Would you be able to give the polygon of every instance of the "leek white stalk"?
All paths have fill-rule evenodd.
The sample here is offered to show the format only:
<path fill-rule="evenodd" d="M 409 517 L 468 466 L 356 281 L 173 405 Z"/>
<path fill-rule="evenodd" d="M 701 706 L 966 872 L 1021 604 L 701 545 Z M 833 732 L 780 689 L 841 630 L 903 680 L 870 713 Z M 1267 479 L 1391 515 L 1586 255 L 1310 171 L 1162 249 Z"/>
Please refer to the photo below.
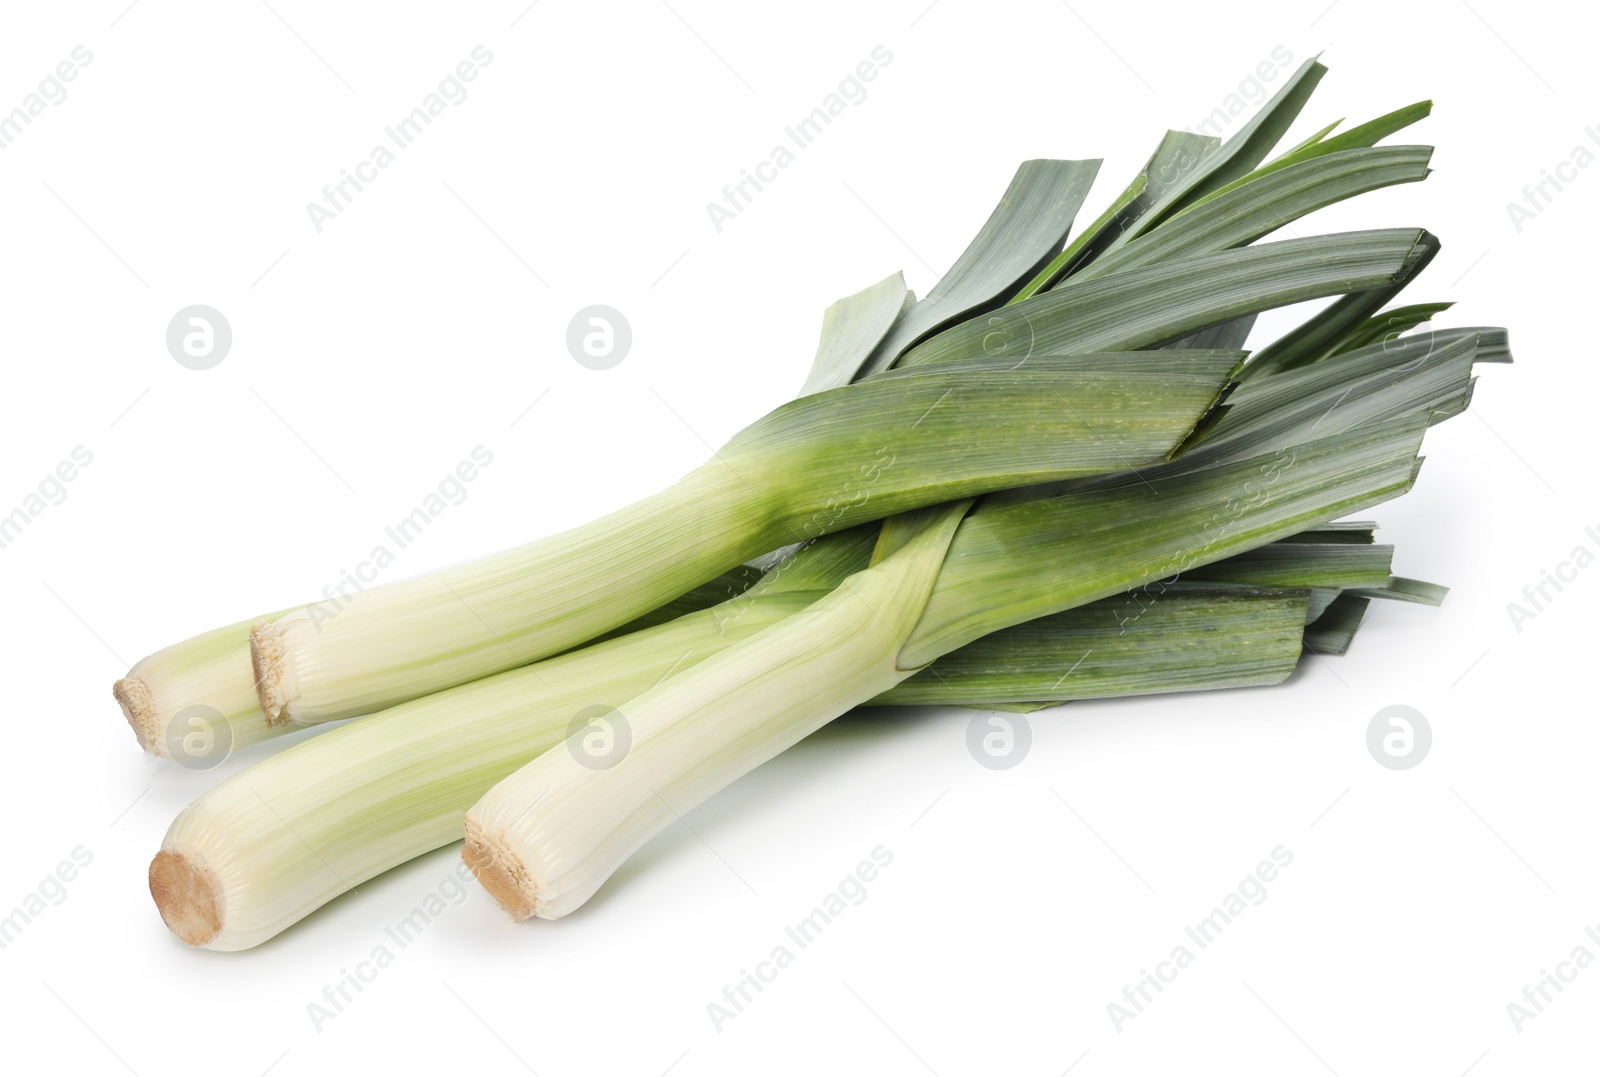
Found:
<path fill-rule="evenodd" d="M 495 780 L 565 739 L 574 726 L 616 734 L 604 721 L 607 708 L 804 607 L 868 560 L 876 530 L 856 529 L 813 543 L 767 573 L 752 589 L 663 624 L 401 705 L 297 745 L 226 780 L 187 807 L 174 821 L 148 872 L 151 893 L 168 928 L 191 945 L 220 950 L 242 950 L 263 942 L 343 892 L 384 870 L 459 838 L 464 810 Z"/>
<path fill-rule="evenodd" d="M 338 614 L 324 618 L 315 607 L 256 628 L 252 639 L 257 685 L 269 722 L 315 722 L 362 714 L 560 652 L 597 636 L 739 563 L 795 541 L 954 497 L 1162 461 L 1212 405 L 1240 358 L 1239 352 L 1161 352 L 1181 367 L 1128 358 L 1028 365 L 1001 358 L 963 369 L 870 380 L 804 397 L 781 407 L 737 436 L 708 463 L 665 491 L 579 528 L 482 560 L 365 591 Z M 1402 249 L 1382 243 L 1372 257 L 1393 272 Z M 1324 270 L 1322 288 L 1338 287 Z"/>
<path fill-rule="evenodd" d="M 214 630 L 167 647 L 139 661 L 113 687 L 113 694 L 143 750 L 197 769 L 208 769 L 233 752 L 301 728 L 294 722 L 269 723 L 259 703 L 251 662 L 250 631 L 264 619 L 255 618 Z M 744 590 L 761 573 L 746 566 L 741 566 L 689 591 L 614 631 L 622 635 L 709 607 Z M 290 610 L 271 613 L 267 619 L 283 616 Z"/>
<path fill-rule="evenodd" d="M 466 810 L 495 780 L 567 739 L 578 716 L 583 738 L 628 736 L 606 708 L 801 610 L 869 563 L 878 528 L 872 525 L 826 537 L 783 562 L 747 592 L 674 622 L 404 704 L 303 743 L 226 781 L 194 802 L 174 823 L 150 871 L 151 890 L 165 919 L 185 941 L 208 949 L 239 949 L 258 944 L 378 872 L 459 839 Z M 883 705 L 938 704 L 1028 710 L 1070 699 L 1270 684 L 1289 676 L 1299 658 L 1310 592 L 1258 586 L 1279 569 L 1259 557 L 1228 572 L 1229 583 L 1183 584 L 1140 595 L 1123 595 L 995 633 L 955 652 L 871 701 Z M 1353 578 L 1313 532 L 1297 560 L 1322 559 L 1330 574 L 1307 573 L 1301 582 L 1334 587 Z"/>
<path fill-rule="evenodd" d="M 811 594 L 746 600 L 734 617 L 708 610 L 457 689 L 406 704 L 292 746 L 221 783 L 178 815 L 149 868 L 150 891 L 169 929 L 189 944 L 223 951 L 244 949 L 263 942 L 334 897 L 389 868 L 458 838 L 464 811 L 494 781 L 565 738 L 575 716 L 592 707 L 597 715 L 645 690 L 674 668 L 683 668 L 805 605 Z"/>
<path fill-rule="evenodd" d="M 898 684 L 930 660 L 904 654 L 904 640 L 912 632 L 966 505 L 918 513 L 916 533 L 882 564 L 853 575 L 826 597 L 779 623 L 625 705 L 633 745 L 619 763 L 601 772 L 589 769 L 558 750 L 547 752 L 490 791 L 466 817 L 463 858 L 497 902 L 517 919 L 562 917 L 580 906 L 638 846 L 683 811 L 850 708 Z"/>
<path fill-rule="evenodd" d="M 249 643 L 250 629 L 260 618 L 216 629 L 165 648 L 137 662 L 113 687 L 113 694 L 143 750 L 166 758 L 194 762 L 263 740 L 273 735 L 259 704 L 252 671 Z"/>

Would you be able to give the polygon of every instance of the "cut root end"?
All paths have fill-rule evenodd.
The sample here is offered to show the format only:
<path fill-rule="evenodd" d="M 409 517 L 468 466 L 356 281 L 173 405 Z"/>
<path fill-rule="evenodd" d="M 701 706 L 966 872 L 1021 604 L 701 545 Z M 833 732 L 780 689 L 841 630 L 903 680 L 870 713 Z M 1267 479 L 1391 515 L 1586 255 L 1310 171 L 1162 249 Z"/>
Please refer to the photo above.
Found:
<path fill-rule="evenodd" d="M 221 932 L 222 916 L 219 897 L 220 889 L 213 873 L 203 864 L 176 850 L 164 849 L 156 855 L 149 868 L 150 891 L 164 921 L 171 931 L 186 943 L 198 947 L 207 946 Z"/>
<path fill-rule="evenodd" d="M 136 737 L 141 748 L 147 752 L 159 755 L 162 741 L 162 730 L 149 687 L 141 678 L 130 676 L 118 680 L 113 687 L 113 694 Z"/>
<path fill-rule="evenodd" d="M 492 840 L 469 818 L 466 823 L 462 858 L 479 882 L 500 906 L 516 921 L 522 921 L 534 916 L 535 907 L 525 870 L 520 860 L 500 843 Z"/>
<path fill-rule="evenodd" d="M 268 727 L 288 723 L 286 715 L 288 702 L 283 689 L 284 655 L 283 629 L 272 622 L 263 622 L 250 629 L 250 649 L 255 686 Z"/>

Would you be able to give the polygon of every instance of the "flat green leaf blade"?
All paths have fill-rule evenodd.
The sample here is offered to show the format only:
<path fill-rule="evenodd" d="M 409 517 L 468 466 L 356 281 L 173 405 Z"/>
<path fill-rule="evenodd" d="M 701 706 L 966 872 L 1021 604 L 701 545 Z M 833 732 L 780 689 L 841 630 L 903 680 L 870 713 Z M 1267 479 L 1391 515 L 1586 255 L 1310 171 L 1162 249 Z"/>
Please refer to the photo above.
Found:
<path fill-rule="evenodd" d="M 1246 245 L 1318 209 L 1382 187 L 1423 180 L 1433 148 L 1421 145 L 1349 150 L 1288 167 L 1176 215 L 1150 233 L 1084 267 L 1062 286 L 1066 289 L 1114 273 L 1173 259 Z"/>
<path fill-rule="evenodd" d="M 1345 543 L 1373 543 L 1377 524 L 1372 521 L 1339 521 L 1308 530 L 1281 540 L 1285 542 Z"/>
<path fill-rule="evenodd" d="M 1477 362 L 1508 363 L 1513 361 L 1509 343 L 1509 333 L 1503 328 L 1479 327 L 1479 348 L 1477 358 Z"/>
<path fill-rule="evenodd" d="M 1341 118 L 1325 126 L 1292 147 L 1277 158 L 1271 160 L 1249 175 L 1233 182 L 1230 186 L 1247 181 L 1254 176 L 1259 175 L 1276 165 L 1291 163 L 1303 152 L 1323 142 L 1345 120 Z"/>
<path fill-rule="evenodd" d="M 1102 213 L 1089 227 L 1078 235 L 1027 284 L 1014 295 L 1009 302 L 1019 302 L 1051 287 L 1065 275 L 1076 263 L 1085 258 L 1093 245 L 1107 235 L 1120 217 L 1144 191 L 1147 184 L 1147 177 L 1142 172 Z"/>
<path fill-rule="evenodd" d="M 1330 358 L 1325 361 L 1242 386 L 1229 397 L 1221 415 L 1180 458 L 1191 467 L 1257 454 L 1268 448 L 1314 436 L 1328 436 L 1363 424 L 1414 415 L 1436 419 L 1453 413 L 1452 408 L 1467 391 L 1476 354 L 1477 334 L 1468 330 L 1403 338 Z"/>
<path fill-rule="evenodd" d="M 854 379 L 862 364 L 915 299 L 898 272 L 873 285 L 830 305 L 824 314 L 820 340 L 814 361 L 799 395 L 803 396 L 847 384 Z"/>
<path fill-rule="evenodd" d="M 1226 559 L 1196 568 L 1184 574 L 1183 580 L 1220 583 L 1240 583 L 1283 588 L 1325 588 L 1385 587 L 1389 580 L 1394 547 L 1388 545 L 1343 543 L 1275 542 Z"/>
<path fill-rule="evenodd" d="M 758 540 L 762 550 L 922 506 L 1062 477 L 1119 471 L 1164 459 L 1210 408 L 1238 365 L 1238 352 L 1162 352 L 1162 366 L 1143 368 L 1129 356 L 1081 356 L 1046 370 L 1018 369 L 1009 361 L 993 361 L 987 369 L 867 380 L 789 402 L 735 436 L 706 468 L 728 471 L 751 500 L 750 512 L 767 520 Z M 757 552 L 740 550 L 740 560 Z"/>
<path fill-rule="evenodd" d="M 1202 567 L 1174 582 L 1165 580 L 993 633 L 939 659 L 933 666 L 872 701 L 876 705 L 942 705 L 1033 710 L 1075 699 L 1198 690 L 1278 683 L 1296 668 L 1308 624 L 1320 618 L 1344 589 L 1370 597 L 1415 589 L 1417 602 L 1443 588 L 1386 575 L 1393 547 L 1369 547 L 1375 525 L 1364 520 L 1327 524 Z M 1358 587 L 1384 581 L 1388 587 Z"/>
<path fill-rule="evenodd" d="M 1131 374 L 1160 374 L 1180 376 L 1194 374 L 1199 363 L 1205 370 L 1223 370 L 1229 362 L 1242 366 L 1249 353 L 1234 343 L 1184 348 L 1172 347 L 1153 351 L 1133 350 L 1076 353 L 1068 355 L 1031 355 L 1014 360 L 983 357 L 957 359 L 908 367 L 898 367 L 863 378 L 861 384 L 901 381 L 933 374 L 1024 372 L 1036 373 L 1071 372 L 1084 369 Z"/>
<path fill-rule="evenodd" d="M 1305 591 L 1276 589 L 1214 589 L 1171 587 L 1143 597 L 1137 606 L 1108 599 L 1001 630 L 942 657 L 930 667 L 873 700 L 873 704 L 911 704 L 985 706 L 1051 699 L 1083 699 L 1276 684 L 1293 672 L 1300 657 L 1307 613 Z"/>
<path fill-rule="evenodd" d="M 1448 310 L 1454 304 L 1445 302 L 1405 306 L 1382 311 L 1348 332 L 1329 347 L 1328 354 L 1338 354 L 1396 338 L 1430 321 L 1434 315 Z"/>
<path fill-rule="evenodd" d="M 1341 594 L 1328 607 L 1305 631 L 1304 644 L 1307 650 L 1324 655 L 1342 655 L 1346 653 L 1370 603 L 1368 598 L 1353 594 Z"/>
<path fill-rule="evenodd" d="M 1021 164 L 1008 189 L 977 236 L 929 294 L 898 321 L 865 362 L 860 373 L 871 373 L 889 368 L 905 350 L 940 327 L 1006 297 L 1030 277 L 1059 250 L 1099 168 L 1100 161 L 1031 160 Z"/>
<path fill-rule="evenodd" d="M 1160 166 L 1162 180 L 1156 193 L 1143 199 L 1136 217 L 1095 253 L 1102 257 L 1157 227 L 1173 213 L 1248 174 L 1263 161 L 1297 117 L 1327 69 L 1314 58 L 1305 62 L 1251 120 L 1224 144 L 1213 144 L 1200 153 L 1178 151 Z"/>
<path fill-rule="evenodd" d="M 1308 627 L 1318 619 L 1344 592 L 1333 588 L 1313 588 L 1308 591 L 1309 597 L 1307 615 L 1307 623 Z"/>
<path fill-rule="evenodd" d="M 942 653 L 1012 624 L 1057 612 L 1213 562 L 1357 511 L 1404 492 L 1412 483 L 1425 419 L 1409 419 L 1372 426 L 1254 458 L 1183 475 L 1152 479 L 1131 476 L 1121 487 L 980 509 L 967 517 L 952 544 L 943 571 L 909 645 L 919 653 Z M 1240 496 L 1247 482 L 1256 484 L 1256 494 Z"/>
<path fill-rule="evenodd" d="M 1359 147 L 1373 146 L 1383 139 L 1408 127 L 1431 115 L 1433 104 L 1431 100 L 1424 100 L 1407 105 L 1316 143 L 1314 147 L 1300 147 L 1290 159 L 1290 163 L 1323 154 Z"/>
<path fill-rule="evenodd" d="M 1388 285 L 1343 296 L 1283 336 L 1257 351 L 1241 376 L 1241 380 L 1246 382 L 1313 361 L 1331 351 L 1347 334 L 1386 307 L 1428 264 L 1438 252 L 1439 246 L 1436 241 L 1419 253 L 1418 261 L 1409 274 Z"/>
<path fill-rule="evenodd" d="M 1441 605 L 1449 591 L 1449 587 L 1420 580 L 1396 576 L 1390 578 L 1384 586 L 1352 588 L 1351 593 L 1362 597 L 1411 602 L 1435 607 Z"/>
<path fill-rule="evenodd" d="M 1232 410 L 1241 415 L 1253 410 L 1284 406 L 1300 408 L 1313 405 L 1312 396 L 1336 388 L 1347 388 L 1362 378 L 1396 379 L 1427 366 L 1439 364 L 1465 354 L 1476 359 L 1482 331 L 1476 328 L 1453 328 L 1434 331 L 1425 331 L 1331 355 L 1318 362 L 1284 371 L 1271 378 L 1260 379 L 1238 386 L 1228 398 Z"/>
<path fill-rule="evenodd" d="M 1265 160 L 1299 115 L 1327 70 L 1314 56 L 1303 63 L 1244 127 L 1201 162 L 1185 193 L 1170 204 L 1151 214 L 1148 227 L 1161 222 L 1164 217 L 1249 174 Z"/>
<path fill-rule="evenodd" d="M 953 327 L 919 345 L 901 360 L 902 367 L 979 356 L 1022 356 L 1150 347 L 1246 314 L 1332 294 L 1390 286 L 1409 277 L 1436 246 L 1437 240 L 1424 230 L 1390 229 L 1284 240 L 1173 261 L 1115 275 L 1077 287 L 1059 288 Z"/>
<path fill-rule="evenodd" d="M 1336 152 L 1376 145 L 1382 139 L 1426 118 L 1431 112 L 1432 101 L 1423 101 L 1395 111 L 1330 138 L 1325 138 L 1337 123 L 1325 128 L 1316 135 L 1252 172 L 1221 187 L 1187 207 L 1191 209 L 1278 170 Z"/>
<path fill-rule="evenodd" d="M 1234 319 L 1203 329 L 1178 340 L 1161 345 L 1162 350 L 1179 349 L 1243 348 L 1258 318 L 1256 311 Z"/>
<path fill-rule="evenodd" d="M 1168 130 L 1141 171 L 1091 228 L 1074 241 L 1075 256 L 1054 260 L 1050 286 L 1055 286 L 1063 274 L 1070 274 L 1076 266 L 1089 263 L 1122 242 L 1124 237 L 1136 234 L 1141 222 L 1153 211 L 1170 204 L 1187 189 L 1201 161 L 1220 146 L 1220 139 L 1186 131 Z"/>

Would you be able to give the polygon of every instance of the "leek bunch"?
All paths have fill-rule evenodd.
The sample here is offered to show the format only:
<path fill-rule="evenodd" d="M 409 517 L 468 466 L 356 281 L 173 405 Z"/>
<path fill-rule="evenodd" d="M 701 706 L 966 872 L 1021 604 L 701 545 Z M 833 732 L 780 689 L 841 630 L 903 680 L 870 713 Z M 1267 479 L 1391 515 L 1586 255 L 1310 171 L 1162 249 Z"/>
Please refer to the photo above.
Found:
<path fill-rule="evenodd" d="M 1377 144 L 1429 113 L 1423 102 L 1336 135 L 1332 126 L 1268 161 L 1325 70 L 1311 60 L 1228 142 L 1174 131 L 1103 214 L 1071 236 L 1098 161 L 1026 161 L 973 243 L 921 301 L 894 275 L 828 308 L 816 358 L 799 397 L 746 428 L 702 467 L 659 494 L 581 528 L 467 565 L 372 589 L 326 624 L 302 608 L 221 629 L 143 660 L 116 689 L 143 746 L 167 755 L 186 707 L 207 705 L 229 722 L 235 746 L 337 718 L 367 716 L 278 753 L 202 796 L 176 819 L 150 869 L 151 890 L 168 925 L 186 942 L 223 950 L 255 946 L 364 879 L 465 835 L 464 859 L 513 917 L 560 917 L 585 902 L 629 855 L 682 813 L 816 729 L 863 703 L 1034 709 L 1073 699 L 1278 683 L 1306 651 L 1343 653 L 1372 598 L 1438 603 L 1443 589 L 1391 575 L 1391 548 L 1373 543 L 1372 524 L 1334 522 L 1406 492 L 1416 480 L 1424 430 L 1468 407 L 1475 363 L 1510 359 L 1503 330 L 1421 328 L 1447 305 L 1390 305 L 1439 248 L 1427 231 L 1400 228 L 1256 242 L 1313 210 L 1373 189 L 1424 179 L 1431 148 Z M 1241 350 L 1260 311 L 1322 297 L 1331 304 L 1254 355 Z"/>

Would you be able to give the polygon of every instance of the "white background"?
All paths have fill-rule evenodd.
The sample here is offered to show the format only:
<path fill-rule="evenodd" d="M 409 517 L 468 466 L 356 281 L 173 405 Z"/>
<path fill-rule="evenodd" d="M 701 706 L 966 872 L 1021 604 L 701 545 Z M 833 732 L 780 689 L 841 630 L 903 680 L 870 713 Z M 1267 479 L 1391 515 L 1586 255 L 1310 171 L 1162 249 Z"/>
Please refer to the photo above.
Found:
<path fill-rule="evenodd" d="M 765 5 L 678 1 L 327 5 L 119 1 L 6 8 L 0 45 L 0 111 L 13 107 L 80 44 L 94 60 L 0 155 L 5 396 L 0 513 L 15 507 L 79 444 L 94 460 L 0 557 L 8 756 L 0 913 L 20 904 L 79 845 L 93 861 L 0 955 L 0 1046 L 10 1071 L 257 1075 L 463 1068 L 492 1073 L 1060 1073 L 1505 1074 L 1592 1069 L 1600 968 L 1589 968 L 1519 1033 L 1505 1008 L 1600 925 L 1592 662 L 1600 567 L 1588 568 L 1519 632 L 1505 607 L 1600 529 L 1591 465 L 1597 366 L 1588 335 L 1600 167 L 1586 170 L 1519 232 L 1505 209 L 1599 125 L 1590 25 L 1505 0 L 1401 5 L 1360 0 L 1195 5 L 1044 1 Z M 452 847 L 387 874 L 252 953 L 193 952 L 168 935 L 145 892 L 145 867 L 179 808 L 252 755 L 196 775 L 137 752 L 108 688 L 137 657 L 204 628 L 316 596 L 480 444 L 494 462 L 391 571 L 409 575 L 562 529 L 663 486 L 800 386 L 824 305 L 901 267 L 920 294 L 958 254 L 1024 157 L 1105 157 L 1086 220 L 1137 171 L 1165 128 L 1196 125 L 1278 48 L 1332 67 L 1292 137 L 1432 96 L 1437 114 L 1406 138 L 1438 145 L 1433 178 L 1318 215 L 1293 230 L 1425 225 L 1445 250 L 1407 300 L 1456 299 L 1443 325 L 1509 325 L 1519 365 L 1484 369 L 1472 412 L 1432 432 L 1415 493 L 1377 510 L 1402 572 L 1453 586 L 1443 609 L 1375 604 L 1348 657 L 1310 662 L 1280 688 L 1072 705 L 1034 716 L 1032 754 L 1008 772 L 979 768 L 965 750 L 968 711 L 877 712 L 845 719 L 712 800 L 650 845 L 576 916 L 515 926 L 475 888 L 320 1031 L 306 1009 L 459 863 Z M 454 106 L 319 235 L 305 210 L 479 44 L 495 58 Z M 704 210 L 880 44 L 894 57 L 850 110 L 719 235 Z M 705 1009 L 879 844 L 894 864 L 742 1014 L 718 1030 Z M 1116 1029 L 1106 1009 L 1279 844 L 1295 859 L 1246 913 L 1135 1020 Z M 566 322 L 592 302 L 624 311 L 635 341 L 621 366 L 596 373 L 566 353 Z M 194 373 L 166 353 L 168 319 L 195 302 L 224 312 L 235 343 L 216 369 Z M 1367 722 L 1396 702 L 1424 712 L 1435 740 L 1421 766 L 1391 772 L 1367 755 Z"/>

